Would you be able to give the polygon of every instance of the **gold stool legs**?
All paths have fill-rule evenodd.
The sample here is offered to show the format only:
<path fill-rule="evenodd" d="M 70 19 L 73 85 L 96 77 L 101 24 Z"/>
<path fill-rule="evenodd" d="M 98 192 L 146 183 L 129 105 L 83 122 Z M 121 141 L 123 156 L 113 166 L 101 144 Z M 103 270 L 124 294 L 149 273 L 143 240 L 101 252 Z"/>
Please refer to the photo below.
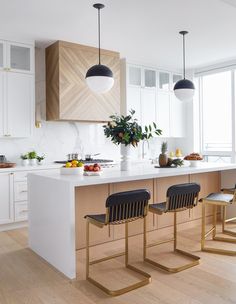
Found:
<path fill-rule="evenodd" d="M 146 227 L 146 223 L 144 226 L 144 240 L 145 238 L 144 245 L 144 252 L 143 257 L 144 255 L 144 261 L 145 261 L 170 273 L 174 273 L 179 272 L 197 265 L 199 264 L 200 257 L 197 256 L 185 251 L 178 249 L 177 248 L 177 215 L 175 211 L 174 214 L 174 237 L 171 239 L 156 242 L 151 244 L 147 244 L 146 235 L 147 234 Z M 176 267 L 168 267 L 149 258 L 147 258 L 147 249 L 151 247 L 157 246 L 169 242 L 173 242 L 174 244 L 174 252 L 192 259 L 193 261 L 189 263 Z"/>
<path fill-rule="evenodd" d="M 125 252 L 120 253 L 100 259 L 96 260 L 90 261 L 89 246 L 89 221 L 87 221 L 86 236 L 87 234 L 86 243 L 86 279 L 109 295 L 113 296 L 117 296 L 133 290 L 148 284 L 151 282 L 151 276 L 147 273 L 129 264 L 129 258 L 128 251 L 129 247 L 128 238 L 128 224 L 126 221 L 125 226 Z M 139 274 L 144 277 L 144 278 L 136 283 L 130 285 L 116 290 L 112 290 L 108 288 L 96 280 L 92 278 L 89 274 L 89 270 L 90 266 L 91 265 L 103 262 L 117 257 L 121 256 L 125 254 L 125 267 Z"/>
<path fill-rule="evenodd" d="M 208 252 L 221 254 L 226 255 L 236 255 L 236 251 L 223 249 L 212 247 L 206 247 L 205 242 L 208 235 L 212 234 L 212 240 L 225 242 L 236 243 L 236 239 L 222 237 L 216 236 L 216 232 L 217 212 L 217 204 L 212 204 L 213 208 L 213 223 L 212 228 L 208 231 L 206 233 L 206 216 L 205 212 L 207 203 L 206 203 L 203 198 L 202 205 L 202 223 L 201 244 L 201 250 L 204 251 Z M 225 224 L 228 220 L 225 220 L 226 214 L 226 208 L 227 207 L 223 206 L 223 213 L 222 230 L 222 234 L 226 234 L 234 235 L 233 232 L 230 234 L 231 232 L 232 231 L 225 230 Z M 236 232 L 235 234 L 236 237 Z"/>

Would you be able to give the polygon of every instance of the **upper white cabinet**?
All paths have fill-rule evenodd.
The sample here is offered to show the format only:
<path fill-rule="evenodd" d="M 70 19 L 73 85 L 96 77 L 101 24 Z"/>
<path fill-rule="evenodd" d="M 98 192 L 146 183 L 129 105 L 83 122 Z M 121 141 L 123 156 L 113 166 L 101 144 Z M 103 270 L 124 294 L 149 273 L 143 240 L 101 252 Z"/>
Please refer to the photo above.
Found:
<path fill-rule="evenodd" d="M 18 43 L 0 40 L 0 137 L 27 137 L 31 136 L 34 119 L 34 102 L 35 98 L 34 87 L 34 46 L 32 45 Z"/>
<path fill-rule="evenodd" d="M 185 112 L 185 104 L 174 97 L 173 88 L 176 82 L 183 78 L 180 74 L 167 71 L 163 71 L 153 68 L 130 64 L 123 61 L 123 66 L 122 70 L 125 75 L 122 76 L 126 79 L 123 90 L 123 112 L 127 114 L 130 109 L 135 109 L 135 116 L 143 126 L 152 123 L 154 120 L 159 128 L 163 130 L 162 137 L 185 137 L 185 123 L 186 119 Z"/>
<path fill-rule="evenodd" d="M 7 134 L 13 137 L 28 137 L 31 135 L 33 106 L 32 102 L 33 98 L 33 86 L 34 88 L 33 79 L 31 75 L 15 73 L 8 73 L 7 78 L 7 97 L 6 101 L 7 103 Z"/>
<path fill-rule="evenodd" d="M 0 40 L 0 69 L 4 70 L 10 72 L 8 71 L 23 73 L 28 73 L 33 74 L 34 72 L 34 45 L 25 44 L 14 42 L 2 40 Z"/>

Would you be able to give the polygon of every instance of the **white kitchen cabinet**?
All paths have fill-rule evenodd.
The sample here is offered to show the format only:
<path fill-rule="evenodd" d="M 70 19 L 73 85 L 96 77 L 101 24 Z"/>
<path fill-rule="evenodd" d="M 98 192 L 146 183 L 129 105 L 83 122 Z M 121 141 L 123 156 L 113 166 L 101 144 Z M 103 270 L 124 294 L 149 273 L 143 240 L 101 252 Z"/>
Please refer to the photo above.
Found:
<path fill-rule="evenodd" d="M 126 111 L 126 113 L 129 114 L 130 109 L 135 110 L 135 114 L 134 117 L 140 121 L 141 121 L 141 87 L 129 86 L 127 88 Z"/>
<path fill-rule="evenodd" d="M 33 115 L 33 103 L 34 99 L 33 96 L 34 78 L 32 75 L 16 73 L 7 73 L 7 89 L 6 87 L 7 95 L 6 101 L 7 107 L 7 130 L 6 135 L 13 137 L 29 137 L 31 134 Z"/>
<path fill-rule="evenodd" d="M 13 174 L 11 173 L 1 173 L 0 176 L 0 224 L 5 224 L 13 222 Z"/>
<path fill-rule="evenodd" d="M 174 93 L 171 93 L 170 106 L 170 133 L 172 137 L 183 137 L 185 136 L 186 126 L 185 104 L 185 102 L 181 101 L 175 97 Z"/>
<path fill-rule="evenodd" d="M 0 71 L 0 137 L 4 135 L 4 132 L 6 128 L 5 123 L 5 119 L 4 119 L 6 115 L 5 100 L 5 92 L 6 94 L 5 86 L 5 82 L 6 76 L 4 72 Z"/>
<path fill-rule="evenodd" d="M 184 137 L 186 128 L 185 123 L 186 119 L 185 110 L 185 104 L 174 97 L 173 88 L 176 82 L 183 78 L 179 73 L 160 70 L 153 68 L 135 64 L 130 64 L 123 60 L 123 78 L 127 80 L 123 82 L 125 86 L 123 93 L 124 103 L 123 112 L 127 114 L 130 109 L 135 109 L 135 116 L 142 126 L 156 122 L 158 127 L 162 130 L 162 137 Z"/>
<path fill-rule="evenodd" d="M 28 73 L 34 73 L 34 46 L 20 43 L 12 42 L 7 42 L 6 50 L 7 62 L 7 68 L 8 70 L 13 72 Z"/>
<path fill-rule="evenodd" d="M 162 131 L 162 137 L 170 137 L 170 96 L 169 92 L 160 91 L 159 90 L 157 94 L 156 109 L 156 121 L 158 128 L 160 128 Z"/>
<path fill-rule="evenodd" d="M 156 121 L 156 90 L 154 89 L 142 88 L 141 91 L 141 119 L 140 119 L 142 126 L 148 125 Z"/>

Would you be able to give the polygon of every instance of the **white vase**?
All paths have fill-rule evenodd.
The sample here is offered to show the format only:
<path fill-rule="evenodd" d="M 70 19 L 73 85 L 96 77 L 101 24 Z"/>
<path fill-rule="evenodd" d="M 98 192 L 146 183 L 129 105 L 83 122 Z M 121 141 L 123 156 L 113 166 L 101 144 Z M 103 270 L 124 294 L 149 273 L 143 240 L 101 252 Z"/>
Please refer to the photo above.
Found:
<path fill-rule="evenodd" d="M 29 164 L 29 160 L 27 159 L 22 159 L 21 161 L 21 165 L 24 166 L 28 166 Z"/>
<path fill-rule="evenodd" d="M 123 144 L 121 144 L 121 160 L 120 167 L 121 171 L 127 171 L 131 169 L 131 163 L 130 159 L 131 155 L 131 147 L 130 145 L 126 146 Z"/>
<path fill-rule="evenodd" d="M 37 159 L 29 159 L 29 162 L 30 166 L 36 166 L 37 164 Z"/>

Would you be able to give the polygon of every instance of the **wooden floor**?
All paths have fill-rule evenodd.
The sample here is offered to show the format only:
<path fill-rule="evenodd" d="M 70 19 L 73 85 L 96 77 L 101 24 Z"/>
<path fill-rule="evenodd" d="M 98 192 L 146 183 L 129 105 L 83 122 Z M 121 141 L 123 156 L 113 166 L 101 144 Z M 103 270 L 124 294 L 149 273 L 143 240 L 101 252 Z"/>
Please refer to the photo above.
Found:
<path fill-rule="evenodd" d="M 132 237 L 130 241 L 130 259 L 134 264 L 152 275 L 152 283 L 146 286 L 116 298 L 111 298 L 86 281 L 84 272 L 85 256 L 84 250 L 77 252 L 78 270 L 78 280 L 70 281 L 27 248 L 27 229 L 22 229 L 0 233 L 0 304 L 19 304 L 23 303 L 32 304 L 47 304 L 81 303 L 88 304 L 93 303 L 104 304 L 108 303 L 117 304 L 148 304 L 169 303 L 194 304 L 205 303 L 209 304 L 228 303 L 236 303 L 236 257 L 224 256 L 200 252 L 200 227 L 180 232 L 180 239 L 179 246 L 201 256 L 200 265 L 176 274 L 167 274 L 162 271 L 155 269 L 150 265 L 141 262 L 142 252 L 142 240 L 141 236 Z M 115 284 L 121 285 L 137 279 L 128 272 L 128 277 L 121 267 L 122 257 L 116 261 L 108 262 L 93 266 L 92 273 L 108 284 L 114 284 L 109 275 L 114 279 L 119 280 Z M 123 240 L 92 248 L 92 255 L 96 254 L 100 257 L 122 250 Z M 150 249 L 150 256 L 167 261 L 169 265 L 182 262 L 179 258 L 167 253 L 171 245 L 165 245 L 158 249 L 160 255 L 155 255 L 157 248 Z M 236 244 L 228 244 L 227 248 L 236 248 Z M 154 239 L 155 235 L 153 232 L 148 238 Z"/>

